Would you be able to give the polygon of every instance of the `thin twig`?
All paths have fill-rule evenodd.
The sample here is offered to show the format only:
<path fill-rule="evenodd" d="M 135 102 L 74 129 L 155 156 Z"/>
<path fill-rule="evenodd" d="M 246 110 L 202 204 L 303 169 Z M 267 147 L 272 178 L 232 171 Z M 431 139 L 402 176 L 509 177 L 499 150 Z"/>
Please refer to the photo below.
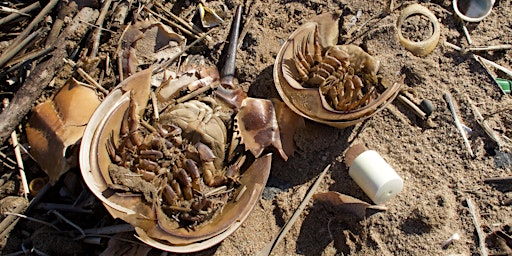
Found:
<path fill-rule="evenodd" d="M 19 57 L 13 59 L 5 65 L 8 66 L 14 65 L 5 73 L 12 71 L 16 69 L 20 66 L 26 63 L 27 61 L 41 57 L 47 54 L 55 48 L 51 46 L 46 48 L 34 51 Z"/>
<path fill-rule="evenodd" d="M 121 233 L 126 232 L 130 232 L 134 231 L 134 227 L 130 224 L 121 224 L 119 225 L 107 226 L 99 228 L 86 229 L 82 230 L 88 235 L 105 235 Z"/>
<path fill-rule="evenodd" d="M 102 27 L 104 21 L 107 13 L 109 10 L 112 0 L 106 0 L 100 14 L 95 24 L 95 25 L 99 27 L 93 32 L 92 38 L 93 42 L 92 44 L 90 56 L 91 58 L 95 58 L 97 54 L 100 42 Z"/>
<path fill-rule="evenodd" d="M 26 176 L 22 157 L 21 158 L 21 153 L 17 136 L 15 129 L 11 134 L 11 138 L 17 163 L 18 168 L 19 168 L 22 185 L 25 199 L 27 199 L 28 201 L 29 188 Z M 9 100 L 8 98 L 4 98 L 3 103 L 4 108 L 8 107 L 9 105 Z"/>
<path fill-rule="evenodd" d="M 512 70 L 509 69 L 496 63 L 492 61 L 477 55 L 475 55 L 475 57 L 484 62 L 500 70 L 505 73 L 511 77 L 512 77 Z"/>
<path fill-rule="evenodd" d="M 13 215 L 8 215 L 8 216 L 4 218 L 0 224 L 0 236 L 3 237 L 10 233 L 10 232 L 14 227 L 17 223 L 19 219 L 17 216 Z M 27 205 L 25 204 L 18 204 L 13 210 L 14 215 L 15 214 L 19 214 L 23 212 L 26 209 Z"/>
<path fill-rule="evenodd" d="M 94 212 L 93 210 L 89 209 L 84 209 L 70 205 L 66 204 L 48 203 L 43 203 L 43 202 L 34 207 L 37 209 L 42 209 L 47 211 L 52 210 L 56 210 L 60 211 L 77 213 L 88 214 L 93 214 Z"/>
<path fill-rule="evenodd" d="M 257 254 L 258 256 L 269 255 L 277 244 L 281 241 L 297 219 L 304 209 L 317 189 L 324 177 L 329 170 L 331 165 L 329 164 L 323 171 L 319 176 L 306 195 L 301 203 L 292 216 L 283 227 L 280 231 L 278 235 L 271 241 Z"/>
<path fill-rule="evenodd" d="M 478 51 L 488 51 L 501 50 L 505 50 L 512 49 L 512 45 L 506 44 L 502 45 L 487 46 L 475 47 L 470 47 L 463 50 L 467 51 L 471 51 L 469 52 Z"/>
<path fill-rule="evenodd" d="M 33 11 L 41 7 L 39 1 L 36 1 L 36 2 L 26 7 L 19 10 L 18 13 L 13 13 L 1 19 L 0 20 L 0 25 L 2 25 L 11 21 L 21 16 L 21 13 L 28 13 Z"/>
<path fill-rule="evenodd" d="M 492 140 L 496 142 L 498 146 L 498 150 L 501 150 L 503 144 L 501 140 L 498 135 L 489 125 L 482 115 L 479 110 L 471 100 L 468 95 L 466 95 L 466 99 L 468 102 L 476 118 L 478 124 L 483 128 L 486 133 Z"/>
<path fill-rule="evenodd" d="M 464 21 L 461 20 L 462 28 L 466 38 L 469 45 L 473 45 L 471 44 L 473 43 L 469 32 L 466 26 Z"/>
<path fill-rule="evenodd" d="M 463 138 L 464 142 L 469 154 L 473 159 L 475 157 L 468 139 L 466 133 L 463 128 L 458 116 L 454 105 L 452 99 L 451 94 L 448 92 L 444 93 L 444 97 L 448 104 L 451 112 L 454 119 L 455 124 Z"/>
<path fill-rule="evenodd" d="M 30 43 L 38 36 L 39 36 L 42 30 L 43 29 L 39 29 L 28 36 L 26 37 L 20 42 L 13 46 L 13 45 L 4 51 L 0 57 L 0 67 L 2 67 L 9 61 L 18 53 Z"/>
<path fill-rule="evenodd" d="M 175 20 L 180 23 L 185 27 L 189 29 L 190 31 L 194 32 L 197 36 L 202 37 L 204 34 L 204 32 L 203 32 L 191 25 L 187 22 L 182 19 L 171 12 L 167 11 L 160 3 L 157 3 L 156 6 L 161 9 L 164 13 L 168 15 Z M 209 41 L 212 39 L 206 36 L 206 40 Z"/>
<path fill-rule="evenodd" d="M 200 36 L 187 29 L 176 23 L 151 10 L 146 7 L 144 9 L 153 15 L 168 23 L 170 25 L 177 28 L 183 32 L 184 33 L 197 39 L 198 38 L 200 38 Z"/>
<path fill-rule="evenodd" d="M 475 227 L 477 234 L 479 242 L 479 246 L 482 256 L 487 256 L 488 254 L 487 249 L 485 245 L 485 238 L 480 226 L 479 218 L 477 214 L 476 209 L 471 199 L 468 197 L 466 200 L 469 210 L 473 220 L 473 223 Z"/>
<path fill-rule="evenodd" d="M 487 74 L 493 81 L 496 86 L 501 90 L 503 94 L 505 94 L 504 90 L 501 87 L 496 80 L 495 76 L 493 75 L 487 66 L 484 62 L 484 60 L 489 62 L 489 64 L 496 65 L 498 65 L 497 64 L 472 53 L 471 52 L 471 56 L 483 67 Z M 446 41 L 445 40 L 444 45 L 453 49 L 460 52 L 464 52 L 465 50 L 464 48 L 457 46 Z M 506 73 L 507 69 L 501 66 L 499 67 L 505 69 Z"/>
<path fill-rule="evenodd" d="M 8 215 L 17 216 L 15 217 L 22 218 L 27 219 L 27 220 L 39 223 L 45 225 L 54 229 L 57 231 L 63 231 L 59 229 L 59 228 L 52 224 L 48 222 L 44 221 L 31 217 L 22 214 L 16 213 L 5 213 Z"/>
<path fill-rule="evenodd" d="M 110 92 L 103 87 L 84 70 L 78 66 L 77 71 L 82 78 L 89 82 L 102 93 L 105 95 L 106 95 Z M 76 63 L 72 60 L 68 59 L 64 59 L 64 62 L 74 67 L 76 66 Z"/>
<path fill-rule="evenodd" d="M 0 152 L 0 157 L 7 160 L 9 162 L 14 165 L 18 164 L 17 163 L 2 152 Z"/>
<path fill-rule="evenodd" d="M 51 0 L 41 11 L 32 21 L 18 36 L 4 52 L 7 52 L 18 46 L 31 32 L 34 28 L 37 25 L 49 14 L 59 1 L 60 0 Z"/>
<path fill-rule="evenodd" d="M 157 103 L 157 99 L 156 95 L 154 91 L 151 91 L 150 94 L 151 99 L 152 103 L 154 119 L 157 121 L 159 121 L 159 111 Z"/>
<path fill-rule="evenodd" d="M 76 229 L 81 233 L 81 236 L 75 239 L 77 239 L 77 240 L 85 237 L 86 235 L 82 228 L 75 224 L 71 221 L 66 218 L 58 212 L 55 210 L 51 210 L 48 212 L 55 214 L 57 217 L 65 222 Z"/>
<path fill-rule="evenodd" d="M 156 66 L 153 69 L 153 74 L 157 73 L 161 71 L 166 68 L 184 53 L 196 44 L 198 43 L 207 37 L 209 33 L 212 33 L 213 29 L 212 29 L 197 39 L 187 46 L 182 50 L 178 53 L 172 57 Z"/>
<path fill-rule="evenodd" d="M 0 11 L 3 12 L 12 14 L 13 13 L 17 13 L 24 16 L 29 17 L 31 17 L 31 15 L 27 14 L 16 9 L 2 6 L 0 6 Z"/>

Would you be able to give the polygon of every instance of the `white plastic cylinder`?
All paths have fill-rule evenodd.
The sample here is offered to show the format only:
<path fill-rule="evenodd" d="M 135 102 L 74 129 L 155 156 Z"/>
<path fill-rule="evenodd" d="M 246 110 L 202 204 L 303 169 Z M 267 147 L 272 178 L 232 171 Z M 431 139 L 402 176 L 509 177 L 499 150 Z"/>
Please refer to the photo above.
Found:
<path fill-rule="evenodd" d="M 403 187 L 403 180 L 395 171 L 379 154 L 379 153 L 373 150 L 366 150 L 358 155 L 351 164 L 349 168 L 349 174 L 351 177 L 362 189 L 375 204 L 381 204 L 387 202 L 401 191 Z"/>
<path fill-rule="evenodd" d="M 469 22 L 478 22 L 482 20 L 490 14 L 494 4 L 496 0 L 453 0 L 453 7 L 456 14 L 462 19 Z"/>

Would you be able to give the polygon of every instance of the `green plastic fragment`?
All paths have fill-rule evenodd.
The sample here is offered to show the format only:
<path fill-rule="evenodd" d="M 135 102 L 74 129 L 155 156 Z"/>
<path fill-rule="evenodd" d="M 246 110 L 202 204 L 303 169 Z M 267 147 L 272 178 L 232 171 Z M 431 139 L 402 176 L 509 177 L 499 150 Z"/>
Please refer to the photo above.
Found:
<path fill-rule="evenodd" d="M 511 93 L 512 83 L 512 81 L 505 79 L 500 78 L 496 78 L 496 81 L 500 86 L 505 93 Z"/>

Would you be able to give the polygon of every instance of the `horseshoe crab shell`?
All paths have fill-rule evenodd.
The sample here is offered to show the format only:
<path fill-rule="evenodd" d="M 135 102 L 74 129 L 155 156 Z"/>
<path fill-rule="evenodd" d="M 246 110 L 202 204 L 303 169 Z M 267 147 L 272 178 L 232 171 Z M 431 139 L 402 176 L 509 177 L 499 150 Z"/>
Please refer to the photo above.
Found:
<path fill-rule="evenodd" d="M 378 61 L 356 45 L 336 45 L 338 37 L 338 18 L 331 14 L 322 14 L 305 23 L 289 36 L 288 40 L 283 44 L 276 58 L 273 73 L 276 88 L 285 104 L 296 113 L 311 120 L 339 128 L 347 127 L 365 120 L 384 108 L 396 97 L 402 85 L 397 83 L 389 87 L 369 103 L 348 111 L 341 111 L 333 109 L 327 102 L 319 88 L 305 87 L 296 63 L 299 51 L 303 55 L 313 56 L 318 53 L 319 46 L 323 55 L 331 48 L 341 49 L 346 52 L 350 64 L 354 70 L 361 70 L 363 74 L 375 77 L 378 69 Z"/>
<path fill-rule="evenodd" d="M 101 200 L 111 215 L 115 218 L 120 218 L 135 227 L 137 238 L 149 245 L 162 250 L 180 253 L 187 253 L 199 251 L 210 247 L 220 242 L 235 231 L 249 215 L 260 197 L 269 175 L 271 162 L 271 153 L 258 158 L 245 170 L 240 179 L 238 190 L 246 188 L 236 201 L 231 200 L 226 203 L 221 213 L 208 222 L 192 229 L 176 227 L 172 230 L 162 228 L 158 217 L 159 211 L 154 209 L 154 205 L 145 202 L 141 196 L 130 196 L 118 194 L 108 188 L 112 181 L 109 175 L 108 168 L 112 161 L 105 146 L 110 136 L 118 137 L 123 117 L 130 104 L 130 92 L 122 89 L 129 88 L 134 84 L 137 86 L 136 91 L 150 86 L 151 71 L 141 71 L 124 80 L 120 85 L 109 94 L 94 113 L 86 129 L 83 137 L 79 156 L 82 175 L 86 183 L 95 196 Z"/>

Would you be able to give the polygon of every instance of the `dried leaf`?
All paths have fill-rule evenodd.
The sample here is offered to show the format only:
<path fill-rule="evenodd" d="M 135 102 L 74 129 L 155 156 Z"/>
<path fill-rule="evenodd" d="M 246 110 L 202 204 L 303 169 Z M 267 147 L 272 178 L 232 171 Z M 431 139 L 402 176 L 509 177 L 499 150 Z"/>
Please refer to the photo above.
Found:
<path fill-rule="evenodd" d="M 363 220 L 366 216 L 366 210 L 371 209 L 383 211 L 387 210 L 387 208 L 383 206 L 376 206 L 360 200 L 351 196 L 332 191 L 330 191 L 323 193 L 318 193 L 313 196 L 314 199 L 324 204 L 330 208 L 327 209 L 333 209 L 334 212 L 341 212 L 350 213 Z"/>

